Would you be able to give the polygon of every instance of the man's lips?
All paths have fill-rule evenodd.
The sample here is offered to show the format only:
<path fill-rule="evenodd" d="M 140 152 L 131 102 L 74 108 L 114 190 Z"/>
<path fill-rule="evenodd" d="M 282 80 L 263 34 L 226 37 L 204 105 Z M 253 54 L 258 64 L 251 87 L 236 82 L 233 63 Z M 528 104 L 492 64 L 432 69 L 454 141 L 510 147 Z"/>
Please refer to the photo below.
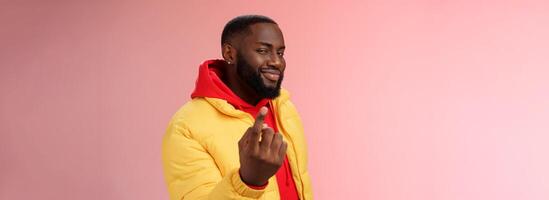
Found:
<path fill-rule="evenodd" d="M 280 77 L 281 72 L 279 70 L 270 68 L 265 68 L 267 69 L 260 69 L 260 71 L 263 75 L 263 76 L 269 80 L 273 81 L 274 82 L 278 81 Z"/>

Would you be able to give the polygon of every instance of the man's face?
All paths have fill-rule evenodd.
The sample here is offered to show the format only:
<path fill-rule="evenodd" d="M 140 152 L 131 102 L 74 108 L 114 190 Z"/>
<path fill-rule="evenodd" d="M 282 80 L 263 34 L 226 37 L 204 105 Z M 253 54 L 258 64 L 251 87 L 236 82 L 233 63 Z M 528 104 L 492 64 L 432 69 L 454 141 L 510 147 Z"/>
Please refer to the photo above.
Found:
<path fill-rule="evenodd" d="M 285 48 L 283 36 L 277 25 L 268 23 L 260 23 L 250 26 L 251 34 L 242 39 L 242 42 L 237 52 L 237 59 L 236 66 L 238 75 L 243 81 L 254 89 L 261 98 L 274 98 L 278 96 L 280 92 L 280 89 L 284 74 L 285 66 L 285 61 L 283 56 Z"/>

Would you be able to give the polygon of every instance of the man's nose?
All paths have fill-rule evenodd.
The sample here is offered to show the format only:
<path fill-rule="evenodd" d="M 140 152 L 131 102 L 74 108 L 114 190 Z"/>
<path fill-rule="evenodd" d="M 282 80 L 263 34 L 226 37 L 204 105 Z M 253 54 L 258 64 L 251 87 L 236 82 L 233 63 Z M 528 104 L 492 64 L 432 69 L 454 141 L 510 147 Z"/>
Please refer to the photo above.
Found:
<path fill-rule="evenodd" d="M 280 69 L 282 66 L 282 59 L 277 53 L 273 53 L 273 55 L 272 53 L 269 59 L 269 62 L 267 64 L 270 66 L 272 66 L 278 69 Z"/>

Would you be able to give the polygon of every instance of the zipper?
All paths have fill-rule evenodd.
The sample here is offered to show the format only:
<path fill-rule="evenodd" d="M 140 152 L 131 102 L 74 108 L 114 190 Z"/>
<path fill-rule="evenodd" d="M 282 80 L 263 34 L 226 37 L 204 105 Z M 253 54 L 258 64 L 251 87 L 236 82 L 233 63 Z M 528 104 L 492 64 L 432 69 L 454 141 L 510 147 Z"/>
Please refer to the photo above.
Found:
<path fill-rule="evenodd" d="M 300 194 L 301 194 L 299 199 L 304 199 L 304 188 L 303 179 L 300 172 L 298 161 L 297 153 L 293 141 L 289 135 L 290 134 L 287 134 L 288 142 L 291 142 L 291 144 L 296 163 L 295 169 L 296 167 L 297 171 L 296 173 L 300 180 L 299 183 L 301 186 Z M 278 116 L 279 114 L 275 108 L 271 100 L 270 104 L 272 109 L 274 113 L 277 113 L 274 116 L 275 120 L 275 124 L 276 123 L 279 130 L 279 134 L 282 134 L 280 129 L 282 129 L 287 130 L 280 124 L 283 124 L 279 122 L 279 118 Z M 288 167 L 291 171 L 291 167 L 289 166 Z M 288 160 L 288 166 L 289 164 L 289 158 Z M 290 176 L 291 178 L 291 173 Z"/>

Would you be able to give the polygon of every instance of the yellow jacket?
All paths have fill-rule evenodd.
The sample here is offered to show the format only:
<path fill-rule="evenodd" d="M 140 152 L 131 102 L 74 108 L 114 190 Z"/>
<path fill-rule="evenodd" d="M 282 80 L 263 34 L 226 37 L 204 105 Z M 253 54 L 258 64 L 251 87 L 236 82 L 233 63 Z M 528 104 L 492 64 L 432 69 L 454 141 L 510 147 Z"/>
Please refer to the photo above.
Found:
<path fill-rule="evenodd" d="M 177 111 L 170 122 L 163 140 L 162 149 L 162 157 L 165 177 L 171 200 L 190 199 L 210 199 L 214 200 L 235 199 L 279 199 L 278 187 L 276 181 L 276 176 L 271 177 L 267 187 L 261 191 L 250 188 L 241 181 L 238 171 L 240 166 L 239 159 L 238 142 L 247 128 L 253 125 L 254 118 L 246 112 L 238 110 L 224 100 L 215 98 L 202 97 L 192 99 Z M 311 185 L 307 165 L 306 143 L 300 118 L 294 106 L 289 99 L 289 93 L 282 88 L 280 96 L 273 100 L 277 126 L 288 144 L 287 156 L 289 161 L 294 181 L 301 200 L 307 200 L 312 199 Z"/>

